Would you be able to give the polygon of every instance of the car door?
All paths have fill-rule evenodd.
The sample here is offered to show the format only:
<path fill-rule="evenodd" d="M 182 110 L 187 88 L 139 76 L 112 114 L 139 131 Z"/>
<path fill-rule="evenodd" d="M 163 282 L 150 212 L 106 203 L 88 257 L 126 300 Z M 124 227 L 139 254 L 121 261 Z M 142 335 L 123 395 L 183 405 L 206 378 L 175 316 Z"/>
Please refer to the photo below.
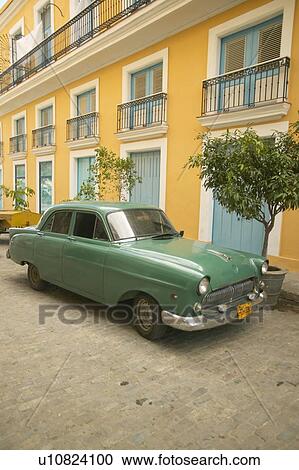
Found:
<path fill-rule="evenodd" d="M 94 300 L 99 302 L 103 300 L 103 284 L 105 259 L 110 247 L 110 242 L 105 225 L 101 217 L 93 211 L 77 211 L 74 216 L 73 227 L 72 232 L 66 242 L 63 253 L 63 282 L 65 287 L 84 295 L 88 296 Z"/>
<path fill-rule="evenodd" d="M 62 279 L 62 256 L 64 243 L 66 242 L 69 232 L 72 215 L 72 211 L 63 210 L 59 210 L 50 214 L 36 237 L 34 247 L 35 259 L 35 263 L 42 279 L 55 283 L 61 283 Z"/>

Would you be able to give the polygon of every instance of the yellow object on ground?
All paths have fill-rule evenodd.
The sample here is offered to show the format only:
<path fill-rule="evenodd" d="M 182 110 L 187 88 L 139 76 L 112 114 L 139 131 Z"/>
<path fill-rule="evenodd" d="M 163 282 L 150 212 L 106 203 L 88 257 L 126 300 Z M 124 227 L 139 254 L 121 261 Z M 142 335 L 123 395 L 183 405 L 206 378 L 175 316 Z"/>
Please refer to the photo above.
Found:
<path fill-rule="evenodd" d="M 0 233 L 8 233 L 9 228 L 16 227 L 20 228 L 28 226 L 35 225 L 39 222 L 41 215 L 38 213 L 32 212 L 28 210 L 23 211 L 19 211 L 15 210 L 14 211 L 6 210 L 0 210 Z"/>

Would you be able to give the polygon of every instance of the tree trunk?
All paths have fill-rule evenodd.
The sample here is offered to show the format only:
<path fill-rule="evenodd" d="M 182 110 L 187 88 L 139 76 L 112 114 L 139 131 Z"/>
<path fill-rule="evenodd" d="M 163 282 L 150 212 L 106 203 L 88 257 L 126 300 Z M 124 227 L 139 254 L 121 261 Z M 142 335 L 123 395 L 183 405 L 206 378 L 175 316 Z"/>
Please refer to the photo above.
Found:
<path fill-rule="evenodd" d="M 263 243 L 262 256 L 267 257 L 268 246 L 270 231 L 271 233 L 272 228 L 265 226 L 264 242 Z"/>

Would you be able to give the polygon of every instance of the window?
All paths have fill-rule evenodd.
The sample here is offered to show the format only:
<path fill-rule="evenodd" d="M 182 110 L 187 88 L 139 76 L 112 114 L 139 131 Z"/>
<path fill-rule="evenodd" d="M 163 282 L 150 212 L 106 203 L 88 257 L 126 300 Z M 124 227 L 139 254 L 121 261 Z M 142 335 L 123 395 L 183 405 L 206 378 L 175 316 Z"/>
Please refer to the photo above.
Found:
<path fill-rule="evenodd" d="M 178 234 L 164 213 L 157 209 L 132 209 L 128 210 L 113 212 L 108 215 L 108 222 L 115 240 L 129 239 L 131 238 L 159 236 L 167 234 L 172 234 L 176 235 Z"/>
<path fill-rule="evenodd" d="M 25 188 L 26 183 L 25 182 L 25 164 L 15 165 L 15 189 L 21 189 Z"/>
<path fill-rule="evenodd" d="M 56 214 L 52 214 L 47 220 L 43 226 L 41 230 L 45 232 L 51 232 L 52 230 L 52 226 L 54 218 L 54 215 Z"/>
<path fill-rule="evenodd" d="M 49 106 L 40 110 L 40 126 L 42 127 L 49 126 L 53 124 L 53 106 Z"/>
<path fill-rule="evenodd" d="M 52 161 L 47 161 L 45 162 L 40 162 L 39 165 L 39 210 L 41 213 L 47 210 L 52 204 Z"/>
<path fill-rule="evenodd" d="M 79 116 L 94 112 L 96 111 L 96 89 L 94 88 L 78 95 L 77 96 L 77 116 Z"/>
<path fill-rule="evenodd" d="M 39 13 L 42 26 L 42 38 L 43 40 L 47 38 L 51 35 L 52 31 L 51 16 L 51 7 L 50 2 L 46 4 L 45 4 Z M 49 41 L 43 46 L 42 51 L 42 60 L 46 60 L 50 58 L 51 56 L 51 42 Z"/>
<path fill-rule="evenodd" d="M 1 186 L 3 183 L 3 171 L 1 166 L 0 168 L 0 209 L 4 208 L 3 207 L 3 189 L 2 191 Z"/>
<path fill-rule="evenodd" d="M 46 231 L 59 234 L 68 234 L 72 213 L 69 211 L 60 211 L 56 213 L 52 216 L 53 218 L 51 225 L 49 225 L 51 221 L 47 221 L 43 230 Z"/>
<path fill-rule="evenodd" d="M 151 95 L 162 92 L 163 66 L 162 62 L 158 64 L 132 74 L 131 77 L 131 99 L 139 99 Z"/>
<path fill-rule="evenodd" d="M 24 135 L 25 133 L 25 117 L 21 117 L 23 118 L 16 119 L 14 122 L 14 132 L 15 136 Z"/>
<path fill-rule="evenodd" d="M 81 189 L 83 183 L 87 183 L 90 176 L 91 176 L 90 169 L 91 165 L 93 165 L 95 161 L 95 157 L 82 157 L 77 159 L 77 193 L 79 193 Z"/>
<path fill-rule="evenodd" d="M 282 14 L 280 16 L 234 34 L 228 36 L 222 39 L 221 50 L 220 73 L 228 73 L 234 70 L 240 69 L 251 66 L 255 64 L 275 59 L 280 57 L 282 26 Z"/>
<path fill-rule="evenodd" d="M 102 219 L 98 218 L 97 217 L 96 224 L 94 234 L 94 239 L 108 241 L 109 239 L 103 222 Z"/>
<path fill-rule="evenodd" d="M 45 107 L 39 110 L 39 115 L 38 122 L 39 130 L 35 131 L 35 138 L 34 147 L 41 147 L 54 145 L 54 139 L 53 116 L 53 105 Z"/>
<path fill-rule="evenodd" d="M 103 240 L 109 240 L 103 223 L 95 214 L 91 213 L 87 213 L 81 212 L 83 213 L 77 213 L 76 218 L 74 230 L 74 236 L 82 237 L 83 238 Z"/>

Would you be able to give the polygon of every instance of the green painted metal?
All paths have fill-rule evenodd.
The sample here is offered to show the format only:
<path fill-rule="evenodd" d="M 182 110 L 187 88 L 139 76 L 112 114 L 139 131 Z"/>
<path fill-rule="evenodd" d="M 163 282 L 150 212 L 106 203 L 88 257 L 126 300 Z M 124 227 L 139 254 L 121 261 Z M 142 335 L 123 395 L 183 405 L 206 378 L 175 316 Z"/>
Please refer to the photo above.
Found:
<path fill-rule="evenodd" d="M 211 244 L 178 237 L 167 239 L 155 239 L 149 238 L 124 242 L 106 241 L 76 237 L 73 234 L 74 223 L 77 212 L 92 212 L 102 219 L 108 232 L 107 216 L 110 212 L 133 208 L 148 208 L 152 206 L 130 203 L 109 203 L 80 201 L 61 204 L 53 207 L 44 214 L 38 226 L 30 229 L 11 229 L 10 255 L 12 260 L 19 264 L 31 263 L 37 266 L 43 279 L 57 285 L 87 297 L 97 302 L 112 305 L 125 299 L 133 298 L 137 293 L 144 292 L 155 298 L 161 306 L 181 315 L 190 314 L 190 309 L 193 304 L 202 300 L 197 291 L 198 284 L 203 277 L 208 276 L 211 282 L 211 291 L 250 278 L 261 279 L 260 271 L 264 258 L 243 252 L 219 248 Z M 48 233 L 42 230 L 51 214 L 58 211 L 66 211 L 71 213 L 70 220 L 64 234 Z"/>

